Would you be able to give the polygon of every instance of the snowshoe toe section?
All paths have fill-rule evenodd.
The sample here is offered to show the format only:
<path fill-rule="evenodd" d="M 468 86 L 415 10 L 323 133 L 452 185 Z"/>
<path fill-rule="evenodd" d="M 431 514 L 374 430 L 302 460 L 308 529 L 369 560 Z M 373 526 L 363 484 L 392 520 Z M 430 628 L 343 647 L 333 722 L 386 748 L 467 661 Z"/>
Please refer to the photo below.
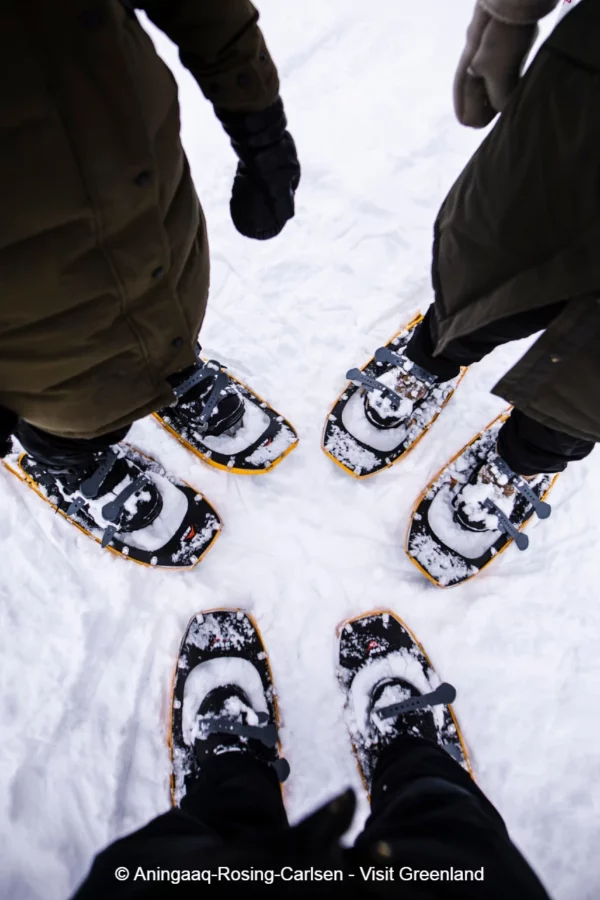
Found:
<path fill-rule="evenodd" d="M 496 444 L 499 430 L 510 414 L 510 410 L 502 414 L 456 455 L 428 486 L 414 509 L 408 531 L 406 548 L 409 558 L 432 582 L 441 587 L 450 587 L 463 583 L 476 575 L 513 542 L 521 549 L 526 549 L 528 540 L 521 530 L 537 510 L 542 512 L 542 517 L 547 516 L 548 505 L 544 501 L 557 476 L 542 474 L 529 483 L 515 476 L 513 480 L 519 485 L 509 517 L 492 499 L 484 498 L 482 502 L 483 514 L 478 521 L 468 519 L 468 528 L 465 524 L 465 487 L 472 485 L 474 498 L 483 489 L 477 474 L 491 459 L 497 464 Z M 533 503 L 531 493 L 536 497 Z"/>
<path fill-rule="evenodd" d="M 466 749 L 451 705 L 456 693 L 451 686 L 441 682 L 424 650 L 406 625 L 393 612 L 385 610 L 366 614 L 344 623 L 339 630 L 339 652 L 338 679 L 346 698 L 345 715 L 353 748 L 365 786 L 369 792 L 376 766 L 381 754 L 392 741 L 401 734 L 421 736 L 436 742 L 467 770 L 471 771 Z"/>
<path fill-rule="evenodd" d="M 79 492 L 68 494 L 59 480 L 24 453 L 15 440 L 13 451 L 4 461 L 7 467 L 61 515 L 104 548 L 124 558 L 153 568 L 192 569 L 206 554 L 219 534 L 221 523 L 216 512 L 204 497 L 187 484 L 167 474 L 159 464 L 129 445 L 119 445 L 119 455 L 139 476 L 114 500 L 100 501 L 104 518 L 100 521 L 88 498 Z M 124 518 L 119 511 L 126 507 L 128 516 Z M 131 527 L 136 520 L 141 527 Z M 113 522 L 111 504 L 115 506 Z M 151 506 L 153 515 L 147 514 Z"/>
<path fill-rule="evenodd" d="M 412 364 L 404 352 L 413 330 L 423 318 L 418 314 L 407 326 L 395 335 L 389 343 L 377 350 L 374 357 L 361 369 L 352 369 L 346 374 L 351 381 L 335 403 L 325 424 L 321 448 L 337 465 L 354 477 L 365 478 L 393 465 L 414 447 L 432 425 L 451 398 L 465 371 L 454 380 L 438 384 L 431 376 Z M 411 370 L 415 375 L 414 384 L 408 385 L 402 396 L 395 390 L 399 375 L 410 377 Z"/>
<path fill-rule="evenodd" d="M 294 449 L 298 442 L 298 436 L 291 424 L 248 387 L 227 374 L 221 366 L 219 377 L 227 379 L 226 399 L 230 401 L 232 389 L 243 405 L 243 413 L 235 417 L 232 427 L 218 429 L 218 434 L 207 430 L 199 414 L 197 422 L 190 418 L 189 410 L 184 411 L 182 404 L 185 396 L 174 406 L 165 408 L 155 413 L 155 417 L 179 442 L 209 465 L 236 474 L 261 474 L 271 471 Z"/>
<path fill-rule="evenodd" d="M 170 740 L 172 766 L 171 787 L 173 805 L 179 805 L 196 778 L 200 764 L 197 747 L 199 731 L 211 732 L 209 748 L 204 754 L 221 753 L 236 740 L 242 740 L 242 746 L 235 748 L 252 752 L 253 742 L 261 758 L 273 766 L 281 781 L 287 777 L 290 768 L 282 757 L 278 734 L 279 714 L 268 657 L 259 630 L 250 615 L 240 610 L 217 609 L 197 614 L 189 623 L 181 644 L 173 685 L 171 733 Z M 198 723 L 198 711 L 210 706 L 210 702 L 220 691 L 243 698 L 253 711 L 252 721 L 224 723 L 217 718 Z M 215 742 L 214 735 L 220 738 Z"/>

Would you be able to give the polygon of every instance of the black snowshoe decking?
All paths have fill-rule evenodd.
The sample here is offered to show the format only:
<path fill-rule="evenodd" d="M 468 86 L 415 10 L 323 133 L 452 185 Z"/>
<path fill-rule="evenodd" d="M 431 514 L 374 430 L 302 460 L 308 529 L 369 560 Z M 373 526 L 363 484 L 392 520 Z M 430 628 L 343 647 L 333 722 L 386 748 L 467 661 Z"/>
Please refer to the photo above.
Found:
<path fill-rule="evenodd" d="M 362 403 L 365 388 L 351 382 L 337 400 L 326 421 L 322 441 L 322 449 L 329 458 L 350 475 L 360 479 L 372 476 L 384 469 L 391 467 L 416 446 L 436 420 L 449 401 L 465 373 L 465 368 L 456 382 L 449 382 L 436 387 L 433 394 L 436 402 L 426 401 L 415 406 L 409 425 L 378 432 L 374 428 L 371 433 L 379 435 L 377 442 L 389 445 L 389 449 L 378 449 L 352 433 L 344 422 L 350 411 L 350 404 Z M 360 370 L 349 370 L 347 378 L 356 372 L 367 378 L 376 379 L 396 368 L 391 354 L 398 354 L 408 342 L 412 331 L 423 319 L 419 313 L 406 327 L 402 329 Z"/>
<path fill-rule="evenodd" d="M 440 689 L 441 682 L 429 658 L 419 641 L 402 620 L 389 609 L 366 613 L 342 623 L 338 628 L 339 648 L 338 679 L 349 703 L 351 687 L 357 674 L 375 661 L 386 668 L 384 676 L 410 677 L 410 667 L 414 666 L 423 684 L 422 694 Z M 457 761 L 472 775 L 471 765 L 458 723 L 451 705 L 436 705 L 435 721 L 438 744 Z M 369 771 L 369 754 L 363 752 L 360 741 L 361 734 L 350 726 L 350 737 L 361 775 L 367 791 L 373 772 Z"/>
<path fill-rule="evenodd" d="M 246 406 L 245 420 L 252 418 L 253 422 L 243 421 L 240 429 L 229 438 L 226 434 L 216 437 L 200 433 L 178 415 L 177 406 L 167 407 L 153 414 L 159 423 L 185 447 L 209 465 L 236 474 L 263 474 L 272 470 L 298 445 L 298 436 L 292 425 L 251 389 L 225 371 L 225 367 L 215 362 L 218 371 L 231 382 L 242 397 Z"/>
<path fill-rule="evenodd" d="M 57 490 L 37 480 L 35 463 L 13 442 L 13 451 L 4 460 L 5 467 L 26 484 L 58 513 L 89 537 L 116 555 L 145 566 L 177 570 L 187 570 L 196 566 L 211 548 L 221 529 L 221 522 L 217 513 L 204 497 L 186 483 L 167 474 L 157 462 L 129 445 L 120 445 L 125 449 L 127 457 L 134 461 L 149 477 L 156 476 L 164 479 L 182 493 L 187 503 L 187 512 L 168 542 L 158 549 L 148 550 L 135 545 L 136 533 L 111 535 L 108 543 L 105 529 L 100 528 L 82 507 L 73 508 L 72 502 Z"/>
<path fill-rule="evenodd" d="M 450 530 L 452 537 L 457 538 L 461 529 L 452 519 L 450 500 L 465 484 L 474 468 L 495 446 L 499 430 L 510 414 L 508 409 L 498 417 L 455 455 L 450 461 L 434 478 L 419 499 L 413 511 L 407 534 L 406 551 L 410 559 L 426 577 L 439 587 L 450 587 L 463 583 L 479 573 L 513 542 L 514 538 L 504 532 L 469 532 L 462 530 L 465 540 L 470 546 L 469 551 L 451 548 L 438 532 Z M 540 501 L 544 501 L 559 475 L 544 475 L 531 487 Z M 519 510 L 525 511 L 515 529 L 519 533 L 534 513 L 534 508 L 521 496 L 516 501 L 515 510 L 519 515 Z M 430 516 L 435 499 L 438 498 L 435 510 L 437 532 L 432 526 Z M 438 495 L 443 491 L 448 492 L 448 504 Z M 489 535 L 498 537 L 490 542 Z"/>
<path fill-rule="evenodd" d="M 179 805 L 185 793 L 185 776 L 194 770 L 195 762 L 194 746 L 184 740 L 184 703 L 187 678 L 196 667 L 204 663 L 221 658 L 237 657 L 249 662 L 258 672 L 267 703 L 268 724 L 279 728 L 279 711 L 268 657 L 259 629 L 251 615 L 242 610 L 215 609 L 199 613 L 190 620 L 181 644 L 173 681 L 171 729 L 169 740 L 172 767 L 171 776 L 171 795 L 173 806 Z M 281 759 L 281 747 L 278 741 L 277 746 Z"/>

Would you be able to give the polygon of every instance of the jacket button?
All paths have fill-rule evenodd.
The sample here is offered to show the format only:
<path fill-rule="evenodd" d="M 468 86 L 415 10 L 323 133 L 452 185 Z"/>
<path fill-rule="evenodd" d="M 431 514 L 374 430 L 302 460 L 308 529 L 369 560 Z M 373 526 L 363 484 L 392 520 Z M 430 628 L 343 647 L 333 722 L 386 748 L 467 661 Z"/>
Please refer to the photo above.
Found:
<path fill-rule="evenodd" d="M 179 349 L 183 346 L 184 342 L 183 338 L 181 337 L 177 337 L 171 341 L 171 344 L 174 348 Z"/>
<path fill-rule="evenodd" d="M 557 363 L 561 361 L 562 357 L 558 355 L 555 355 L 551 356 L 551 362 L 553 363 Z"/>
<path fill-rule="evenodd" d="M 163 276 L 165 272 L 165 268 L 163 266 L 159 266 L 153 270 L 152 273 L 152 278 L 156 279 L 160 279 Z"/>
<path fill-rule="evenodd" d="M 262 50 L 259 54 L 259 60 L 264 63 L 267 62 L 267 54 L 263 51 Z"/>
<path fill-rule="evenodd" d="M 152 173 L 148 170 L 142 170 L 135 176 L 133 180 L 134 184 L 140 187 L 147 187 L 151 183 L 152 179 Z"/>
<path fill-rule="evenodd" d="M 94 29 L 103 25 L 105 20 L 104 14 L 100 10 L 94 9 L 82 11 L 80 18 L 80 22 L 86 27 Z"/>
<path fill-rule="evenodd" d="M 249 75 L 245 73 L 240 73 L 237 78 L 237 83 L 239 87 L 247 87 L 250 83 L 250 79 Z"/>

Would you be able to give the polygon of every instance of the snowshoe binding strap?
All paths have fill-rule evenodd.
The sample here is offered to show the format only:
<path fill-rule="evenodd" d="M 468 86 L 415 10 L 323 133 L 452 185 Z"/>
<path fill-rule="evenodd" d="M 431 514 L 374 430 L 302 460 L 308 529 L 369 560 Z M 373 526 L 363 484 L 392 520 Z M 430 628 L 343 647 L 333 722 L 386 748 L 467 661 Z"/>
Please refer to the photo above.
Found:
<path fill-rule="evenodd" d="M 110 525 L 104 530 L 101 542 L 102 549 L 106 549 L 109 545 L 116 534 L 118 530 L 116 526 Z"/>
<path fill-rule="evenodd" d="M 200 434 L 204 434 L 208 430 L 210 417 L 218 403 L 220 398 L 230 382 L 219 361 L 213 360 L 203 363 L 199 360 L 198 368 L 186 379 L 179 385 L 173 389 L 175 394 L 179 400 L 195 386 L 210 378 L 215 378 L 209 395 L 202 405 L 202 410 L 195 425 L 195 430 Z"/>
<path fill-rule="evenodd" d="M 395 391 L 378 381 L 377 379 L 367 375 L 357 368 L 353 368 L 346 373 L 346 377 L 351 381 L 361 385 L 366 391 L 378 391 L 388 400 L 394 410 L 398 410 L 403 402 L 403 398 Z"/>
<path fill-rule="evenodd" d="M 203 720 L 200 725 L 203 739 L 212 734 L 231 734 L 248 739 L 257 740 L 270 749 L 277 747 L 278 735 L 276 726 L 268 724 L 269 718 L 268 713 L 261 712 L 256 715 L 260 724 L 256 726 L 250 725 L 224 717 L 216 717 Z M 283 783 L 288 777 L 290 773 L 290 766 L 286 759 L 278 757 L 275 761 L 268 763 L 275 771 L 280 782 Z"/>
<path fill-rule="evenodd" d="M 277 743 L 277 730 L 275 726 L 266 724 L 269 718 L 266 713 L 258 713 L 259 726 L 253 726 L 224 717 L 216 717 L 204 720 L 200 726 L 204 737 L 213 734 L 232 734 L 244 738 L 258 740 L 269 748 L 275 747 Z"/>
<path fill-rule="evenodd" d="M 414 363 L 409 367 L 406 359 L 393 352 L 387 347 L 381 347 L 376 350 L 374 358 L 378 362 L 389 363 L 406 373 L 412 375 L 417 379 L 431 386 L 433 386 L 438 383 L 438 378 L 431 373 Z"/>
<path fill-rule="evenodd" d="M 133 481 L 112 501 L 106 504 L 102 510 L 102 515 L 108 522 L 117 522 L 121 512 L 126 502 L 136 493 L 141 490 L 150 481 L 146 475 L 140 475 Z"/>
<path fill-rule="evenodd" d="M 94 473 L 80 485 L 80 491 L 83 496 L 88 499 L 92 499 L 96 498 L 104 482 L 112 470 L 119 456 L 115 451 L 110 450 L 103 461 Z"/>
<path fill-rule="evenodd" d="M 514 524 L 499 507 L 488 498 L 484 501 L 483 505 L 493 514 L 498 518 L 498 529 L 510 538 L 514 540 L 519 550 L 524 551 L 529 547 L 529 538 L 524 534 L 518 530 Z"/>
<path fill-rule="evenodd" d="M 494 462 L 496 466 L 502 473 L 506 475 L 516 488 L 529 502 L 532 505 L 540 519 L 546 519 L 550 517 L 551 513 L 551 505 L 540 499 L 525 479 L 513 471 L 503 459 L 498 456 Z"/>
<path fill-rule="evenodd" d="M 81 511 L 85 511 L 87 505 L 85 499 L 80 496 L 74 499 L 71 503 L 67 510 L 66 514 L 68 517 L 72 517 Z"/>
<path fill-rule="evenodd" d="M 212 360 L 204 363 L 197 352 L 196 354 L 198 362 L 193 372 L 177 386 L 173 387 L 173 391 L 177 397 L 179 399 L 196 386 L 207 379 L 215 376 L 215 374 L 221 371 L 222 367 L 219 362 Z"/>
<path fill-rule="evenodd" d="M 376 710 L 378 716 L 383 719 L 390 719 L 395 718 L 405 713 L 429 708 L 434 706 L 451 704 L 456 699 L 456 691 L 454 687 L 448 683 L 442 683 L 433 691 L 427 694 L 410 698 L 380 709 Z"/>

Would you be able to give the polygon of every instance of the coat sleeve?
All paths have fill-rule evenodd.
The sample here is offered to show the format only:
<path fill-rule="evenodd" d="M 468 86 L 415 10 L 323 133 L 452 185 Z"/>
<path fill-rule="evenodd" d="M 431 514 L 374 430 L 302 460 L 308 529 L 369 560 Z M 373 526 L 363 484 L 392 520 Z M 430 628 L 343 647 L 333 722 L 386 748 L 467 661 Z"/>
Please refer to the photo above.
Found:
<path fill-rule="evenodd" d="M 558 5 L 559 0 L 479 0 L 479 5 L 498 21 L 513 25 L 521 25 L 534 24 L 547 15 Z"/>
<path fill-rule="evenodd" d="M 263 110 L 274 102 L 279 92 L 278 74 L 267 48 L 258 23 L 259 13 L 249 0 L 137 0 L 134 7 L 143 9 L 154 23 L 178 46 L 182 63 L 191 71 L 205 96 L 217 107 L 233 111 L 252 112 Z"/>

